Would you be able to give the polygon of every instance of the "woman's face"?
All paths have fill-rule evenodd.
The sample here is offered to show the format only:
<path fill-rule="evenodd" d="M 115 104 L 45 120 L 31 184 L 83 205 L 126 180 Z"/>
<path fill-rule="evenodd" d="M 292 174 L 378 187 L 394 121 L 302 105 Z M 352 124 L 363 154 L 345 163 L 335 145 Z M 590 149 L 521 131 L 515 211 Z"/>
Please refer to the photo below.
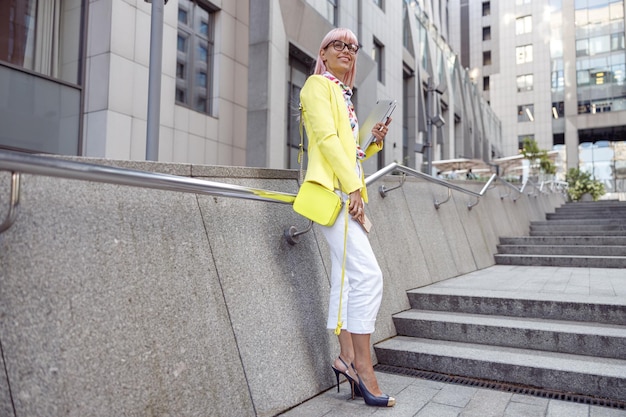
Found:
<path fill-rule="evenodd" d="M 341 80 L 344 80 L 345 75 L 352 69 L 358 50 L 358 45 L 352 44 L 343 40 L 336 40 L 329 43 L 326 48 L 322 49 L 320 54 L 328 71 Z"/>

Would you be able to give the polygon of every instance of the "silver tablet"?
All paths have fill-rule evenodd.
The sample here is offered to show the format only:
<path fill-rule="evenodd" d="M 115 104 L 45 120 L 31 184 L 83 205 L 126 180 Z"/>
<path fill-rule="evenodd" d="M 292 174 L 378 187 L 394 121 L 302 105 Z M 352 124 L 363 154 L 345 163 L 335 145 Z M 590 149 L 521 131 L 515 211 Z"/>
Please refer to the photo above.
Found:
<path fill-rule="evenodd" d="M 367 148 L 375 139 L 371 132 L 375 124 L 379 122 L 385 123 L 389 117 L 390 117 L 396 106 L 396 100 L 379 100 L 374 108 L 362 124 L 360 124 L 359 133 L 359 142 L 361 149 L 366 150 Z"/>

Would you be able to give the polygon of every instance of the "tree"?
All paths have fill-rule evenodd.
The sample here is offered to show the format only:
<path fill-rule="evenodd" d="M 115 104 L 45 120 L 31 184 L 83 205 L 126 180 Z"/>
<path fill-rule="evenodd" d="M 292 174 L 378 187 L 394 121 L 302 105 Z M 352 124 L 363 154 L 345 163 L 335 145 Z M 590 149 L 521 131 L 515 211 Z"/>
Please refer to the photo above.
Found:
<path fill-rule="evenodd" d="M 529 137 L 524 138 L 521 152 L 525 159 L 529 160 L 531 168 L 537 169 L 537 166 L 541 172 L 552 175 L 556 173 L 556 167 L 552 161 L 549 158 L 547 151 L 540 149 L 536 141 Z"/>

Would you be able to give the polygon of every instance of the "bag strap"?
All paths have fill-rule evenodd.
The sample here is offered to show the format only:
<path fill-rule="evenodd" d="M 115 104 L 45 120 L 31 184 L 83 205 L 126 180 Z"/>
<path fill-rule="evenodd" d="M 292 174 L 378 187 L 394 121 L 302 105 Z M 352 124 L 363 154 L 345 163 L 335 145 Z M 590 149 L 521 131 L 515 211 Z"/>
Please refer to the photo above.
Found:
<path fill-rule="evenodd" d="M 299 128 L 300 140 L 298 154 L 298 162 L 300 166 L 299 169 L 299 176 L 298 181 L 300 186 L 302 184 L 304 179 L 303 170 L 303 156 L 304 152 L 303 145 L 303 107 L 301 102 L 299 105 L 300 118 L 299 116 Z"/>
<path fill-rule="evenodd" d="M 346 265 L 347 251 L 347 241 L 349 218 L 349 207 L 348 200 L 345 205 L 345 217 L 344 236 L 344 245 L 342 267 L 341 280 L 339 298 L 339 302 L 338 317 L 337 326 L 334 332 L 338 337 L 341 332 L 343 325 L 341 318 L 342 306 L 343 295 L 343 291 L 345 276 Z"/>

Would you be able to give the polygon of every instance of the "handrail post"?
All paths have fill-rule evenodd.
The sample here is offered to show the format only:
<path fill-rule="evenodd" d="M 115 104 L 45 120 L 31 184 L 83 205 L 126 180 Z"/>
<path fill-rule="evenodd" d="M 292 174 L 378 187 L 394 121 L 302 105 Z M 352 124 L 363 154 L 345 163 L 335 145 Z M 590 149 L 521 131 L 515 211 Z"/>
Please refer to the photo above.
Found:
<path fill-rule="evenodd" d="M 291 226 L 284 229 L 284 236 L 287 241 L 290 245 L 294 245 L 299 243 L 299 236 L 308 232 L 312 229 L 313 225 L 313 221 L 309 220 L 308 226 L 304 229 L 300 231 L 297 230 L 296 226 Z"/>
<path fill-rule="evenodd" d="M 11 179 L 11 187 L 10 194 L 9 209 L 4 221 L 0 226 L 0 234 L 6 230 L 15 222 L 18 212 L 19 206 L 20 188 L 20 184 L 21 180 L 19 172 L 12 172 Z"/>

